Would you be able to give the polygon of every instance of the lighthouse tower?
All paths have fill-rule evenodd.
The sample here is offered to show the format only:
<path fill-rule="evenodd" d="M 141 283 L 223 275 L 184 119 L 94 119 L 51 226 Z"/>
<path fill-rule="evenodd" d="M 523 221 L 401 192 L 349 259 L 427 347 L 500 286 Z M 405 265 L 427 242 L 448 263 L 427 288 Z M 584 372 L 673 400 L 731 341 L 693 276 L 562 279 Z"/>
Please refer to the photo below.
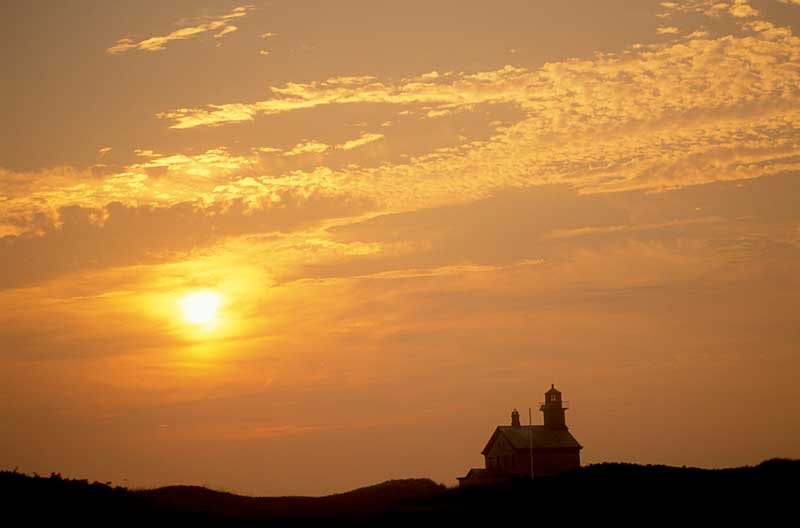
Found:
<path fill-rule="evenodd" d="M 544 417 L 544 427 L 549 430 L 567 430 L 565 419 L 565 412 L 568 408 L 562 400 L 562 394 L 551 383 L 551 388 L 545 394 L 545 400 L 540 407 Z"/>

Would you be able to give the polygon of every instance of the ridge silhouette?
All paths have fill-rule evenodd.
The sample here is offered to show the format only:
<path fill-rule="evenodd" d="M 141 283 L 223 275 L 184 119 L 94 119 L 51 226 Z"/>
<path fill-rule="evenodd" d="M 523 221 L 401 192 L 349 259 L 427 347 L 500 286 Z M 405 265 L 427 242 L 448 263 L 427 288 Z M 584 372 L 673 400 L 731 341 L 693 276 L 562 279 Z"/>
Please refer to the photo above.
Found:
<path fill-rule="evenodd" d="M 770 459 L 758 465 L 726 469 L 707 469 L 619 463 L 597 464 L 547 477 L 515 479 L 494 485 L 463 488 L 447 488 L 428 479 L 395 480 L 324 497 L 249 497 L 193 486 L 173 486 L 144 490 L 133 490 L 104 483 L 66 479 L 55 473 L 48 478 L 7 471 L 0 472 L 0 490 L 4 516 L 31 525 L 62 524 L 76 522 L 86 525 L 174 524 L 183 526 L 220 525 L 319 526 L 402 526 L 411 523 L 451 525 L 457 523 L 469 526 L 477 522 L 591 519 L 651 524 L 670 521 L 693 524 L 701 520 L 709 522 L 755 520 L 762 524 L 794 513 L 796 483 L 800 477 L 800 460 Z"/>

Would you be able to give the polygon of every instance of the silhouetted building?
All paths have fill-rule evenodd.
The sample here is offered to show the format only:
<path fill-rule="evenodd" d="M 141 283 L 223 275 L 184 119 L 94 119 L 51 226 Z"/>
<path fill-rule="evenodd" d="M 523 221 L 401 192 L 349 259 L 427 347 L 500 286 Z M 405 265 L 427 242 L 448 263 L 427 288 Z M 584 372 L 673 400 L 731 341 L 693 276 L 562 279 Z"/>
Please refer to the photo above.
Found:
<path fill-rule="evenodd" d="M 552 386 L 545 394 L 545 401 L 539 405 L 544 417 L 544 425 L 521 425 L 518 411 L 514 409 L 511 414 L 511 426 L 497 426 L 482 452 L 485 458 L 485 468 L 473 468 L 463 477 L 458 478 L 460 485 L 487 484 L 518 476 L 545 476 L 580 467 L 580 451 L 582 447 L 568 430 L 565 420 L 566 402 L 562 401 L 561 392 Z"/>

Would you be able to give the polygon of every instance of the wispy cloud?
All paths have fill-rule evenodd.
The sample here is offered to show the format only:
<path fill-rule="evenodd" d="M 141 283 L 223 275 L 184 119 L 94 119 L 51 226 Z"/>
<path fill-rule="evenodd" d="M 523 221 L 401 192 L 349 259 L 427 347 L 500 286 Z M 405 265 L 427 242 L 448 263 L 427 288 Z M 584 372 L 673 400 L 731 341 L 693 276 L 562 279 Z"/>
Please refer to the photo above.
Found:
<path fill-rule="evenodd" d="M 169 42 L 189 39 L 205 33 L 219 30 L 213 37 L 218 38 L 237 30 L 236 26 L 230 24 L 229 21 L 246 16 L 253 6 L 241 6 L 235 8 L 230 12 L 224 15 L 207 17 L 207 21 L 193 26 L 183 27 L 163 36 L 156 36 L 137 41 L 131 38 L 124 38 L 119 40 L 112 46 L 106 49 L 106 53 L 113 55 L 135 50 L 152 52 L 164 50 Z"/>
<path fill-rule="evenodd" d="M 334 173 L 340 185 L 358 182 L 357 189 L 384 194 L 368 184 L 370 176 L 385 182 L 396 175 L 405 190 L 418 199 L 424 196 L 438 204 L 446 195 L 479 196 L 489 187 L 565 181 L 593 190 L 678 187 L 712 180 L 749 178 L 798 167 L 793 139 L 800 135 L 800 116 L 795 109 L 800 101 L 800 73 L 795 66 L 800 57 L 800 40 L 787 28 L 780 28 L 762 20 L 743 25 L 744 35 L 713 38 L 706 32 L 695 32 L 671 42 L 585 60 L 556 61 L 536 70 L 508 66 L 479 73 L 433 72 L 392 84 L 370 77 L 344 77 L 272 88 L 272 98 L 250 103 L 233 103 L 178 110 L 160 115 L 178 128 L 231 124 L 265 116 L 330 105 L 383 103 L 397 105 L 420 116 L 478 105 L 515 105 L 524 116 L 509 126 L 498 128 L 493 138 L 435 150 L 402 164 Z M 394 189 L 385 197 L 393 202 L 402 199 Z"/>
<path fill-rule="evenodd" d="M 327 152 L 334 148 L 340 150 L 349 151 L 382 139 L 385 135 L 378 133 L 368 133 L 364 132 L 358 137 L 333 146 L 314 140 L 301 142 L 284 152 L 283 156 L 291 157 L 303 154 L 322 154 Z M 262 152 L 274 152 L 274 150 L 259 150 Z"/>
<path fill-rule="evenodd" d="M 347 141 L 342 144 L 336 146 L 336 148 L 344 150 L 351 150 L 376 141 L 382 139 L 385 135 L 378 133 L 363 133 L 361 136 L 355 139 Z"/>
<path fill-rule="evenodd" d="M 238 29 L 236 26 L 232 25 L 227 25 L 219 32 L 215 34 L 214 33 L 214 38 L 220 38 L 229 33 L 237 31 Z"/>
<path fill-rule="evenodd" d="M 749 4 L 749 0 L 734 0 L 731 2 L 725 2 L 717 0 L 680 0 L 673 2 L 663 2 L 659 5 L 665 9 L 685 13 L 702 13 L 710 17 L 718 17 L 726 13 L 737 18 L 743 18 L 756 16 L 760 13 Z M 795 2 L 798 0 L 790 0 Z"/>
<path fill-rule="evenodd" d="M 662 190 L 722 180 L 741 180 L 800 170 L 800 70 L 800 40 L 789 29 L 758 19 L 740 25 L 737 34 L 714 37 L 698 31 L 665 43 L 582 60 L 570 59 L 531 69 L 507 66 L 485 72 L 430 72 L 393 83 L 372 77 L 344 77 L 272 87 L 272 97 L 261 101 L 177 109 L 165 116 L 178 128 L 237 123 L 271 115 L 324 106 L 381 103 L 400 107 L 405 125 L 424 127 L 427 112 L 497 105 L 514 106 L 518 116 L 491 127 L 492 134 L 480 140 L 459 139 L 456 143 L 371 166 L 358 165 L 350 151 L 385 138 L 380 133 L 366 132 L 355 138 L 296 139 L 289 147 L 246 146 L 244 153 L 220 147 L 197 153 L 139 151 L 136 161 L 100 173 L 60 167 L 26 174 L 0 169 L 0 228 L 4 234 L 34 233 L 56 220 L 62 207 L 77 206 L 99 209 L 114 201 L 129 205 L 170 206 L 191 200 L 205 205 L 240 200 L 252 210 L 278 205 L 289 196 L 347 197 L 386 210 L 428 207 L 479 199 L 496 189 L 566 182 L 587 193 L 639 189 Z M 337 153 L 326 167 L 321 154 Z"/>
<path fill-rule="evenodd" d="M 159 114 L 160 118 L 173 121 L 171 128 L 179 129 L 226 124 L 253 120 L 257 115 L 270 115 L 336 104 L 363 103 L 385 103 L 402 105 L 417 104 L 427 104 L 437 106 L 438 111 L 486 102 L 513 102 L 523 97 L 524 87 L 520 85 L 530 73 L 524 69 L 507 66 L 499 70 L 468 75 L 451 72 L 444 74 L 433 72 L 409 79 L 399 84 L 384 83 L 371 76 L 352 76 L 331 78 L 321 82 L 301 83 L 290 83 L 282 87 L 272 87 L 273 98 L 251 103 L 214 104 L 199 108 L 183 108 Z"/>
<path fill-rule="evenodd" d="M 324 143 L 317 141 L 305 141 L 295 145 L 295 146 L 283 153 L 284 156 L 296 156 L 302 154 L 320 154 L 326 152 L 330 149 L 330 146 Z"/>

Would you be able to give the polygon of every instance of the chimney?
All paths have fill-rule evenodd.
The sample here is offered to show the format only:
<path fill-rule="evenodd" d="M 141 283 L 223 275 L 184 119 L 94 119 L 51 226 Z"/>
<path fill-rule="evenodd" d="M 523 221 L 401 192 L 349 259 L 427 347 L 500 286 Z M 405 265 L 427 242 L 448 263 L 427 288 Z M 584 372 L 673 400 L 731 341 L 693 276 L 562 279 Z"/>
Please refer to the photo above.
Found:
<path fill-rule="evenodd" d="M 514 409 L 511 414 L 511 420 L 512 418 L 511 425 L 513 427 L 521 427 L 520 422 L 519 412 L 515 409 Z"/>

